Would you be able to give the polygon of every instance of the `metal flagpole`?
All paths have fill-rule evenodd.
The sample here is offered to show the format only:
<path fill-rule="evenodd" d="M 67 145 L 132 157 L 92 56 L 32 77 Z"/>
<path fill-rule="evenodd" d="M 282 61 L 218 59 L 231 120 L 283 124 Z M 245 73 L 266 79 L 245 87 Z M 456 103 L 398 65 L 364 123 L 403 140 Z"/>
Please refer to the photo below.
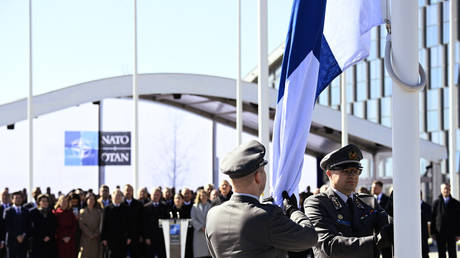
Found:
<path fill-rule="evenodd" d="M 134 0 L 134 55 L 134 59 L 133 82 L 132 88 L 133 94 L 133 103 L 134 119 L 133 124 L 134 122 L 133 135 L 133 146 L 132 151 L 133 149 L 132 157 L 134 173 L 134 191 L 138 191 L 138 185 L 139 181 L 138 176 L 138 145 L 138 96 L 137 73 L 137 0 Z"/>
<path fill-rule="evenodd" d="M 394 82 L 392 102 L 392 137 L 393 153 L 394 209 L 394 245 L 395 257 L 399 258 L 408 257 L 421 257 L 421 249 L 420 186 L 419 129 L 419 91 L 410 91 Z M 394 69 L 402 81 L 412 84 L 417 84 L 419 80 L 418 47 L 418 0 L 396 0 L 391 3 L 393 51 L 392 59 Z"/>
<path fill-rule="evenodd" d="M 348 127 L 347 112 L 346 91 L 346 76 L 345 71 L 343 71 L 340 78 L 341 88 L 341 122 L 342 120 L 341 127 L 342 132 L 341 135 L 341 140 L 342 146 L 344 146 L 348 144 Z"/>
<path fill-rule="evenodd" d="M 457 174 L 456 156 L 457 152 L 456 136 L 458 125 L 458 103 L 457 88 L 455 84 L 455 80 L 454 76 L 455 72 L 455 48 L 457 33 L 456 29 L 457 17 L 457 1 L 450 0 L 450 18 L 449 31 L 450 35 L 449 52 L 449 101 L 450 105 L 449 114 L 449 129 L 449 164 L 451 192 L 452 196 L 457 199 L 459 198 L 459 188 Z M 435 185 L 432 187 L 440 187 L 439 185 Z"/>
<path fill-rule="evenodd" d="M 29 183 L 28 200 L 29 202 L 33 201 L 32 192 L 34 184 L 33 183 L 33 161 L 34 157 L 33 144 L 33 89 L 33 64 L 32 53 L 33 55 L 32 48 L 32 0 L 29 0 L 29 87 L 27 103 L 28 109 L 27 107 L 28 125 L 28 136 L 29 140 L 28 144 L 29 154 Z"/>
<path fill-rule="evenodd" d="M 259 0 L 258 5 L 258 32 L 259 54 L 258 71 L 259 69 L 258 78 L 258 124 L 259 140 L 266 148 L 266 152 L 265 156 L 268 161 L 269 159 L 270 140 L 269 138 L 270 134 L 269 121 L 269 112 L 267 88 L 268 84 L 268 34 L 267 26 L 268 20 L 268 15 L 267 0 Z M 270 196 L 270 189 L 271 175 L 268 163 L 266 167 L 267 181 L 263 196 Z"/>
<path fill-rule="evenodd" d="M 237 65 L 236 98 L 236 118 L 237 140 L 237 145 L 240 145 L 242 141 L 242 129 L 243 125 L 242 114 L 242 102 L 241 79 L 241 0 L 237 0 L 237 13 L 238 11 L 237 18 Z"/>

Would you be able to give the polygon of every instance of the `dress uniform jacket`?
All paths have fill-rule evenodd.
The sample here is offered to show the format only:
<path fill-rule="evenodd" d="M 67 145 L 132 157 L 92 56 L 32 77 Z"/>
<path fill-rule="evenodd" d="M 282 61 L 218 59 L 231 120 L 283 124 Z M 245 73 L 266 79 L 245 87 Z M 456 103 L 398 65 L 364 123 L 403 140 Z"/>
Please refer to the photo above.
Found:
<path fill-rule="evenodd" d="M 374 197 L 369 195 L 354 195 L 353 202 L 353 213 L 338 195 L 334 193 L 333 189 L 330 186 L 326 192 L 309 197 L 305 202 L 305 212 L 310 219 L 318 234 L 318 243 L 313 248 L 316 257 L 320 258 L 335 257 L 346 257 L 361 258 L 378 257 L 378 252 L 374 242 L 374 231 L 379 232 L 382 227 L 389 223 L 387 214 L 377 203 Z"/>
<path fill-rule="evenodd" d="M 285 216 L 280 207 L 270 204 L 264 204 L 252 197 L 234 194 L 230 200 L 218 206 L 211 208 L 208 213 L 205 232 L 208 246 L 210 252 L 213 257 L 238 257 L 257 258 L 286 257 L 286 251 L 301 251 L 312 247 L 317 242 L 317 235 L 306 215 L 299 211 L 296 211 L 291 214 L 291 218 Z"/>

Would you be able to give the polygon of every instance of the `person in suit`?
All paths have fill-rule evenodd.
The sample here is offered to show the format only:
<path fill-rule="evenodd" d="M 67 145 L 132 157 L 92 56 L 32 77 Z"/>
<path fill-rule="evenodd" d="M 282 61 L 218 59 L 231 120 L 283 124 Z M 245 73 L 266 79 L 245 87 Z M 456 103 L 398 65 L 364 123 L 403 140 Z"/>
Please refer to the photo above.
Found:
<path fill-rule="evenodd" d="M 37 208 L 37 200 L 38 196 L 42 194 L 41 189 L 40 187 L 35 187 L 32 192 L 33 201 L 32 199 L 31 202 L 25 203 L 23 206 L 30 211 L 35 208 Z"/>
<path fill-rule="evenodd" d="M 254 140 L 237 147 L 225 156 L 221 164 L 221 171 L 230 177 L 230 181 L 234 188 L 234 193 L 230 200 L 209 210 L 206 221 L 205 234 L 208 247 L 212 257 L 238 257 L 259 258 L 281 257 L 282 254 L 286 255 L 286 251 L 301 251 L 312 247 L 317 241 L 317 234 L 306 215 L 299 211 L 297 207 L 297 200 L 293 194 L 290 198 L 286 192 L 284 196 L 284 215 L 282 209 L 272 204 L 259 202 L 259 197 L 264 190 L 266 182 L 266 174 L 264 167 L 268 162 L 264 160 L 265 148 L 261 143 Z"/>
<path fill-rule="evenodd" d="M 4 189 L 1 193 L 1 202 L 2 200 L 0 207 L 0 258 L 5 258 L 6 256 L 5 235 L 5 225 L 3 217 L 4 211 L 11 206 L 11 202 L 10 195 L 8 189 Z"/>
<path fill-rule="evenodd" d="M 20 192 L 13 192 L 12 195 L 12 201 L 13 205 L 8 208 L 4 211 L 3 217 L 5 224 L 5 240 L 8 258 L 26 258 L 27 252 L 27 238 L 30 233 L 30 219 L 29 212 L 26 208 L 22 207 L 23 202 L 22 193 Z"/>
<path fill-rule="evenodd" d="M 77 255 L 76 241 L 75 237 L 78 226 L 78 221 L 76 217 L 71 208 L 69 197 L 64 195 L 59 197 L 53 212 L 56 217 L 57 221 L 56 238 L 58 253 L 58 258 L 75 258 Z"/>
<path fill-rule="evenodd" d="M 98 258 L 102 256 L 102 252 L 100 242 L 100 230 L 102 217 L 101 210 L 97 206 L 96 200 L 96 196 L 92 193 L 88 193 L 85 198 L 86 207 L 80 210 L 79 222 L 79 226 L 81 230 L 81 237 L 79 245 L 79 251 L 78 258 Z"/>
<path fill-rule="evenodd" d="M 305 202 L 305 211 L 319 235 L 318 243 L 313 248 L 316 258 L 339 257 L 350 257 L 361 258 L 378 257 L 378 251 L 392 246 L 393 226 L 389 222 L 390 218 L 383 208 L 382 209 L 373 196 L 362 194 L 354 194 L 362 169 L 360 162 L 362 154 L 359 148 L 351 143 L 328 154 L 321 160 L 320 165 L 329 178 L 330 185 L 326 191 L 309 197 Z"/>
<path fill-rule="evenodd" d="M 100 194 L 98 199 L 97 202 L 99 208 L 103 209 L 111 204 L 111 201 L 109 187 L 106 185 L 101 185 L 99 191 Z"/>
<path fill-rule="evenodd" d="M 155 188 L 152 192 L 151 197 L 152 201 L 144 206 L 143 223 L 143 234 L 145 241 L 146 247 L 145 258 L 152 258 L 156 256 L 159 258 L 165 258 L 166 256 L 164 237 L 163 232 L 159 225 L 159 219 L 168 219 L 168 208 L 160 201 L 161 197 L 161 188 Z"/>
<path fill-rule="evenodd" d="M 383 193 L 383 183 L 377 180 L 372 183 L 371 190 L 371 194 L 375 197 L 377 201 L 380 206 L 381 207 L 388 212 L 387 208 L 389 204 L 389 197 Z M 387 248 L 386 248 L 381 251 L 382 257 L 383 258 L 391 258 L 392 256 L 392 252 L 391 247 Z"/>
<path fill-rule="evenodd" d="M 151 201 L 150 198 L 149 193 L 146 187 L 145 187 L 138 189 L 138 199 L 142 204 L 143 206 L 149 202 Z"/>
<path fill-rule="evenodd" d="M 101 236 L 102 242 L 104 246 L 108 247 L 109 251 L 109 258 L 125 258 L 127 254 L 127 246 L 129 246 L 132 241 L 129 235 L 128 222 L 128 216 L 126 206 L 122 205 L 123 199 L 123 193 L 119 190 L 115 190 L 112 195 L 112 203 L 104 209 L 103 223 Z"/>
<path fill-rule="evenodd" d="M 189 218 L 191 218 L 191 212 L 193 204 L 192 199 L 192 193 L 190 189 L 186 187 L 185 187 L 180 192 L 183 197 L 183 210 L 184 208 L 186 214 L 185 216 Z M 193 257 L 193 235 L 194 237 L 193 231 L 190 227 L 187 232 L 186 251 L 186 257 Z"/>
<path fill-rule="evenodd" d="M 129 235 L 132 240 L 130 244 L 127 246 L 127 250 L 131 258 L 140 258 L 142 254 L 143 239 L 141 234 L 142 230 L 142 216 L 143 204 L 139 201 L 133 198 L 133 188 L 130 184 L 126 184 L 123 188 L 124 200 L 123 204 L 126 208 L 127 219 L 126 223 L 128 223 Z"/>
<path fill-rule="evenodd" d="M 433 206 L 431 228 L 432 237 L 437 241 L 438 253 L 439 258 L 446 258 L 446 246 L 450 258 L 457 258 L 456 242 L 459 238 L 460 232 L 460 221 L 458 217 L 460 213 L 460 203 L 450 195 L 450 185 L 444 182 L 441 186 L 441 194 L 438 199 L 434 202 Z"/>
<path fill-rule="evenodd" d="M 371 189 L 371 193 L 376 199 L 378 204 L 384 209 L 388 206 L 389 198 L 388 196 L 383 193 L 383 184 L 382 182 L 377 180 L 372 183 Z"/>
<path fill-rule="evenodd" d="M 211 190 L 209 201 L 210 201 L 212 207 L 216 206 L 221 204 L 221 201 L 219 197 L 219 193 L 217 189 L 212 189 L 214 190 Z"/>
<path fill-rule="evenodd" d="M 207 214 L 212 205 L 208 201 L 208 196 L 205 190 L 199 190 L 196 197 L 195 202 L 191 210 L 191 222 L 194 230 L 189 229 L 193 234 L 193 257 L 211 257 L 206 243 L 205 230 Z"/>
<path fill-rule="evenodd" d="M 173 198 L 172 189 L 168 187 L 165 187 L 162 192 L 162 201 L 164 205 L 168 207 L 168 209 L 171 209 L 173 205 Z"/>
<path fill-rule="evenodd" d="M 431 206 L 422 200 L 422 192 L 420 192 L 421 204 L 421 221 L 422 251 L 422 258 L 429 258 L 429 250 L 428 239 L 429 235 L 428 228 L 428 224 L 431 220 Z"/>
<path fill-rule="evenodd" d="M 227 181 L 227 180 L 223 179 L 219 187 L 219 193 L 220 191 L 219 198 L 221 203 L 230 200 L 231 197 L 233 193 L 231 184 Z"/>
<path fill-rule="evenodd" d="M 31 224 L 31 233 L 32 239 L 31 258 L 57 258 L 57 252 L 55 238 L 57 226 L 57 220 L 50 207 L 50 200 L 49 196 L 45 194 L 42 194 L 37 197 L 37 201 L 38 207 L 31 210 L 30 214 Z"/>

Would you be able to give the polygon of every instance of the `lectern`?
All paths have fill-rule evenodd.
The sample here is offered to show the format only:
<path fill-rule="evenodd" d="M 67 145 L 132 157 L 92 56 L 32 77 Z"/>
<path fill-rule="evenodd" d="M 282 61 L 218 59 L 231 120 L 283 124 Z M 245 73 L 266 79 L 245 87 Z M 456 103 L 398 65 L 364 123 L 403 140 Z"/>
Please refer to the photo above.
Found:
<path fill-rule="evenodd" d="M 164 238 L 166 253 L 167 258 L 185 258 L 185 251 L 187 235 L 187 231 L 189 226 L 190 219 L 160 219 L 159 221 L 161 226 L 163 230 Z"/>

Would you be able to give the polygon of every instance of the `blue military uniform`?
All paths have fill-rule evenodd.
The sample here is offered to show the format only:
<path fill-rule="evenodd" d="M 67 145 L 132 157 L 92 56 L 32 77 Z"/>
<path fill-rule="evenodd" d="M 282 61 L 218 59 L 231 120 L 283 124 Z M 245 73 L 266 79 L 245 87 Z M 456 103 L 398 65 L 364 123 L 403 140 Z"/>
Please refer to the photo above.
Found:
<path fill-rule="evenodd" d="M 352 194 L 348 196 L 330 187 L 325 192 L 309 197 L 304 203 L 305 212 L 309 218 L 318 234 L 318 242 L 313 248 L 316 257 L 320 258 L 333 257 L 346 257 L 361 258 L 378 257 L 382 242 L 387 247 L 389 241 L 381 241 L 380 235 L 374 235 L 379 232 L 384 228 L 389 226 L 389 219 L 388 215 L 383 208 L 382 209 L 373 196 L 365 194 Z M 325 171 L 330 170 L 342 170 L 348 167 L 360 167 L 360 161 L 362 158 L 362 152 L 354 145 L 348 145 L 325 156 L 320 165 Z M 390 238 L 390 234 L 386 234 L 386 238 Z"/>

